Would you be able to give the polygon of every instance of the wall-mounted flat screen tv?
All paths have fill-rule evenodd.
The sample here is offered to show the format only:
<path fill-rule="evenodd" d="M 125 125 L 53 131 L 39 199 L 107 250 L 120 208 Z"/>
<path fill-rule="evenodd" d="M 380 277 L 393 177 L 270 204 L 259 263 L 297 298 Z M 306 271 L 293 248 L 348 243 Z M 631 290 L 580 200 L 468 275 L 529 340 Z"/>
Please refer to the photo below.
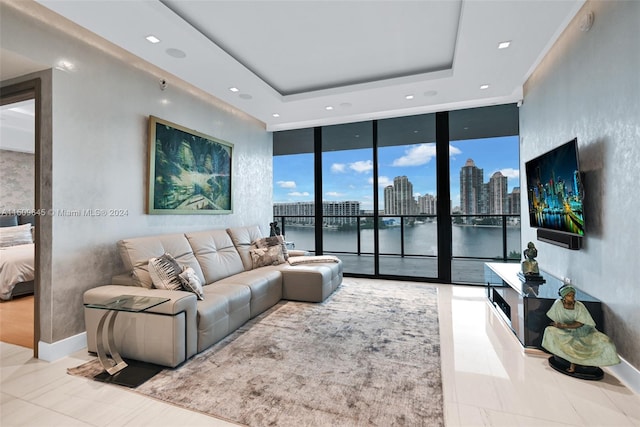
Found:
<path fill-rule="evenodd" d="M 560 231 L 584 237 L 583 199 L 584 195 L 580 171 L 576 138 L 556 148 L 525 163 L 530 223 L 531 227 Z"/>

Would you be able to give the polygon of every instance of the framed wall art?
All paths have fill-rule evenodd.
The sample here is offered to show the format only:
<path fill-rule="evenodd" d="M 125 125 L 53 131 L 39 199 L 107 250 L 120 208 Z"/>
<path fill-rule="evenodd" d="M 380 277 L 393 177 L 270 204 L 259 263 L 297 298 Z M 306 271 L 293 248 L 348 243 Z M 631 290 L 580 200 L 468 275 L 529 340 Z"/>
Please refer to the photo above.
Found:
<path fill-rule="evenodd" d="M 149 169 L 148 214 L 225 214 L 232 213 L 232 162 L 233 144 L 186 128 L 150 115 L 149 120 Z"/>

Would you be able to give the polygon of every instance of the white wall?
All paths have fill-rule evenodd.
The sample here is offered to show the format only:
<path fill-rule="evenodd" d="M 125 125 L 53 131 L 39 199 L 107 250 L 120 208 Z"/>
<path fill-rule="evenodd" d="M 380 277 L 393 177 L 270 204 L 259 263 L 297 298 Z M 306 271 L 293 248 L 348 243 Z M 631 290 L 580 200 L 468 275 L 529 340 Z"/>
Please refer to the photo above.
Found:
<path fill-rule="evenodd" d="M 525 176 L 524 163 L 534 157 L 573 138 L 578 137 L 581 168 L 585 173 L 585 235 L 582 251 L 572 251 L 541 242 L 536 242 L 539 252 L 538 260 L 542 268 L 559 277 L 569 277 L 577 287 L 603 301 L 605 312 L 605 331 L 614 341 L 621 356 L 636 368 L 640 370 L 640 287 L 638 283 L 637 253 L 640 200 L 638 196 L 640 153 L 640 50 L 638 24 L 640 20 L 640 1 L 588 1 L 583 8 L 527 82 L 520 115 L 521 155 L 521 176 Z M 589 32 L 579 30 L 579 20 L 588 9 L 595 13 L 594 25 Z M 522 229 L 522 242 L 536 241 L 535 229 L 528 228 L 525 217 Z M 526 212 L 526 195 L 523 191 L 522 211 Z"/>
<path fill-rule="evenodd" d="M 52 219 L 51 236 L 43 236 L 42 250 L 50 250 L 50 267 L 50 279 L 42 280 L 40 292 L 41 342 L 54 343 L 84 331 L 82 295 L 86 289 L 109 283 L 112 275 L 121 273 L 123 268 L 116 250 L 116 242 L 119 238 L 244 225 L 259 224 L 267 234 L 272 212 L 272 139 L 263 124 L 223 103 L 164 75 L 169 84 L 165 91 L 160 90 L 160 71 L 142 64 L 127 53 L 105 43 L 97 43 L 83 30 L 74 29 L 74 37 L 57 28 L 59 19 L 54 19 L 48 10 L 31 1 L 2 5 L 1 22 L 2 48 L 13 51 L 49 69 L 62 59 L 75 64 L 72 71 L 53 70 L 51 94 L 52 104 L 51 141 L 52 170 L 44 179 L 50 179 L 52 206 L 41 206 L 58 212 Z M 147 195 L 147 127 L 150 114 L 234 144 L 232 180 L 233 215 L 147 215 L 144 208 Z M 78 209 L 125 209 L 128 215 L 121 217 L 91 217 L 63 216 L 60 211 Z"/>

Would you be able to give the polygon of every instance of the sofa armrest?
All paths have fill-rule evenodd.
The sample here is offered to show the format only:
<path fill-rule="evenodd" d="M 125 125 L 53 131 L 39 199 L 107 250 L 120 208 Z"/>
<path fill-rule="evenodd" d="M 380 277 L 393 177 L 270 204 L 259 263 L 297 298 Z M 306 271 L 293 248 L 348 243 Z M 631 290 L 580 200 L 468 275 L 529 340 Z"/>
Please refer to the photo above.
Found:
<path fill-rule="evenodd" d="M 159 314 L 174 315 L 184 311 L 188 312 L 193 310 L 194 314 L 197 306 L 197 298 L 195 294 L 187 291 L 174 291 L 158 289 L 149 289 L 140 287 L 119 285 L 107 285 L 90 289 L 85 292 L 83 296 L 83 300 L 84 304 L 94 304 L 103 302 L 109 299 L 124 295 L 146 296 L 168 298 L 170 300 L 144 311 Z"/>
<path fill-rule="evenodd" d="M 174 367 L 197 353 L 198 330 L 197 325 L 197 296 L 191 292 L 150 289 L 132 286 L 106 285 L 87 290 L 82 297 L 85 304 L 98 303 L 123 295 L 162 297 L 169 298 L 167 302 L 158 305 L 143 312 L 120 312 L 115 323 L 115 341 L 122 357 L 153 363 L 165 366 Z M 99 321 L 108 311 L 84 306 L 85 322 L 87 333 L 87 347 L 90 352 L 96 352 L 97 333 Z"/>

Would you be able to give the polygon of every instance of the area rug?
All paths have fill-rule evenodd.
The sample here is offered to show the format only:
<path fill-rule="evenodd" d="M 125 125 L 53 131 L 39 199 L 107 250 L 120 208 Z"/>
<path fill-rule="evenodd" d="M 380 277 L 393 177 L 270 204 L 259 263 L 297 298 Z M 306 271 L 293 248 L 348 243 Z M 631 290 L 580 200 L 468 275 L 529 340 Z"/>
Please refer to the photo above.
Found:
<path fill-rule="evenodd" d="M 250 321 L 223 340 L 175 369 L 166 369 L 137 388 L 135 392 L 189 409 L 248 426 L 444 426 L 437 302 L 437 290 L 429 285 L 414 283 L 345 278 L 342 285 L 326 301 L 317 304 L 283 301 Z M 95 360 L 69 370 L 70 374 L 91 377 L 100 371 L 99 363 Z"/>

